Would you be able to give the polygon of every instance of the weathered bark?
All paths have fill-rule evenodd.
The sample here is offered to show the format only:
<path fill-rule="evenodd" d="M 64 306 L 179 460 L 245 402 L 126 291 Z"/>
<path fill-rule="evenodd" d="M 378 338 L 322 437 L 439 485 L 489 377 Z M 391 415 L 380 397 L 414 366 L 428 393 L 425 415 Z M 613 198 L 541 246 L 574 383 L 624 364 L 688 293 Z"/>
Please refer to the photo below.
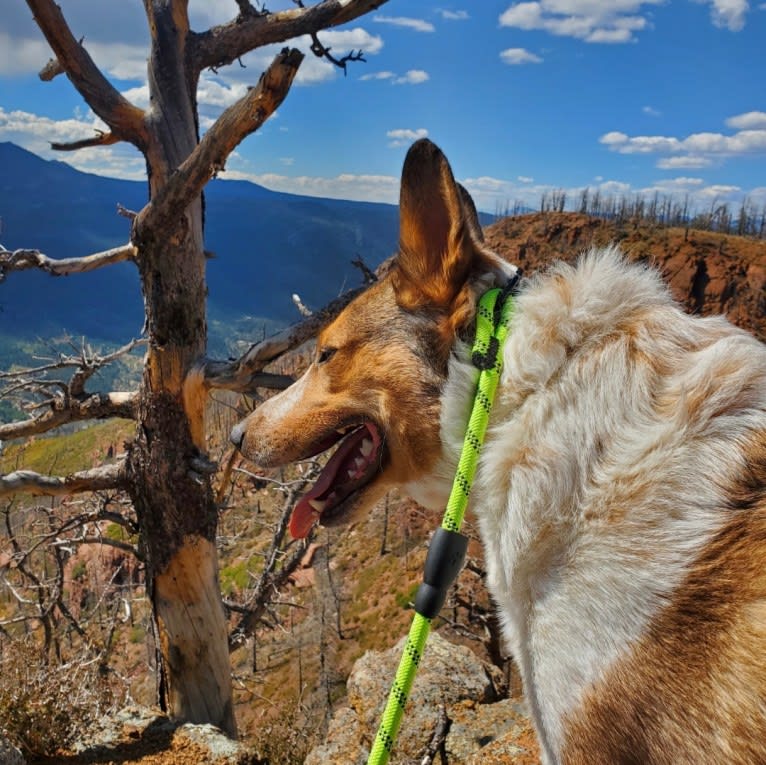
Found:
<path fill-rule="evenodd" d="M 30 470 L 20 470 L 0 476 L 0 497 L 22 492 L 35 496 L 60 496 L 74 493 L 89 492 L 109 489 L 124 488 L 126 484 L 126 477 L 123 463 L 119 462 L 63 476 L 44 475 Z"/>
<path fill-rule="evenodd" d="M 133 392 L 101 393 L 85 394 L 80 397 L 67 401 L 62 398 L 53 400 L 48 409 L 36 417 L 18 422 L 7 423 L 0 425 L 0 439 L 8 440 L 46 432 L 71 422 L 94 419 L 103 419 L 117 417 L 134 420 L 136 412 L 137 394 Z"/>
<path fill-rule="evenodd" d="M 163 227 L 134 229 L 146 316 L 146 330 L 149 342 L 138 407 L 139 433 L 128 450 L 129 491 L 140 523 L 142 552 L 146 561 L 147 585 L 158 628 L 163 661 L 162 698 L 171 716 L 193 722 L 209 722 L 236 736 L 229 663 L 226 651 L 226 625 L 217 576 L 218 564 L 215 542 L 217 513 L 209 483 L 198 478 L 188 465 L 197 452 L 182 400 L 183 379 L 196 358 L 204 352 L 206 341 L 206 297 L 202 205 L 199 195 L 187 205 L 170 211 Z M 172 176 L 198 145 L 196 118 L 196 79 L 188 79 L 185 66 L 185 45 L 189 29 L 185 3 L 174 0 L 155 0 L 146 4 L 152 38 L 148 75 L 152 107 L 146 116 L 149 138 L 146 156 L 150 183 L 150 200 L 161 194 Z"/>
<path fill-rule="evenodd" d="M 18 271 L 30 269 L 40 269 L 54 276 L 66 275 L 87 272 L 108 265 L 133 259 L 136 253 L 136 249 L 131 243 L 87 256 L 80 257 L 56 259 L 50 258 L 37 250 L 23 249 L 9 251 L 0 245 L 0 280 L 4 279 L 7 274 L 13 271 Z"/>

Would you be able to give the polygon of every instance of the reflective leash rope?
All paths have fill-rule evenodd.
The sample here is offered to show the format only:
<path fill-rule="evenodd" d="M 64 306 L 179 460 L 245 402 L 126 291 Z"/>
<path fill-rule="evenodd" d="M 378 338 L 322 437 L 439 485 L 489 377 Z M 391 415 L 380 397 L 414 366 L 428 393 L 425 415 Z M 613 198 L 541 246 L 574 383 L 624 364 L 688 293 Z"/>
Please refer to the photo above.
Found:
<path fill-rule="evenodd" d="M 462 524 L 502 366 L 502 349 L 513 310 L 512 294 L 520 277 L 519 273 L 505 288 L 488 290 L 480 299 L 476 319 L 476 332 L 471 359 L 480 371 L 474 401 L 457 469 L 441 526 L 435 532 L 428 550 L 423 578 L 415 599 L 415 613 L 400 662 L 368 760 L 366 765 L 386 765 L 392 751 L 404 713 L 404 709 L 429 635 L 432 619 L 438 615 L 445 601 L 449 589 L 463 565 L 469 539 L 458 532 Z"/>

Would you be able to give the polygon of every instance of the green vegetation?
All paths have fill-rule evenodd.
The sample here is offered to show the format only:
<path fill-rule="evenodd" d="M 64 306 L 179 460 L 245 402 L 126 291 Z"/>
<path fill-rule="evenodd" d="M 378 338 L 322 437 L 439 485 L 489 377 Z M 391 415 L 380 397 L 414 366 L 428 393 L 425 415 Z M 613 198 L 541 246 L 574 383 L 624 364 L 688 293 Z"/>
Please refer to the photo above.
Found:
<path fill-rule="evenodd" d="M 18 444 L 12 444 L 6 447 L 0 459 L 0 472 L 7 473 L 21 467 L 43 473 L 54 473 L 62 475 L 89 468 L 105 460 L 110 447 L 121 449 L 123 443 L 132 434 L 133 422 L 126 420 L 115 419 L 87 427 L 65 435 L 40 436 Z"/>

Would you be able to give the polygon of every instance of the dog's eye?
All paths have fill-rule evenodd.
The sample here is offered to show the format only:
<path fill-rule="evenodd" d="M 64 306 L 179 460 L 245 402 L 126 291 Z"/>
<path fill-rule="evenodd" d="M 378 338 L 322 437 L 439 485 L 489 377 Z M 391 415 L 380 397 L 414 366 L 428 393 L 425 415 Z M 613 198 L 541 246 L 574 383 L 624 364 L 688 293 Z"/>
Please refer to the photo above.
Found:
<path fill-rule="evenodd" d="M 317 363 L 322 364 L 330 360 L 337 350 L 336 348 L 328 347 L 324 347 L 319 350 L 317 358 Z"/>

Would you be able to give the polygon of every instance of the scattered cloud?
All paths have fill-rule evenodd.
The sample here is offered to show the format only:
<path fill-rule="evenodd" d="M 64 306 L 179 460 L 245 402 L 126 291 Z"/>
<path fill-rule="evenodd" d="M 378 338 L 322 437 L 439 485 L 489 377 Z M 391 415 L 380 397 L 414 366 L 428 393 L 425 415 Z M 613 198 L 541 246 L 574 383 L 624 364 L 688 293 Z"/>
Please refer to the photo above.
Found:
<path fill-rule="evenodd" d="M 443 9 L 439 9 L 438 12 L 444 20 L 465 20 L 469 19 L 469 15 L 467 11 L 461 10 L 455 11 Z"/>
<path fill-rule="evenodd" d="M 749 4 L 748 0 L 695 0 L 710 6 L 711 20 L 716 27 L 728 29 L 730 31 L 741 31 L 745 25 L 745 18 L 749 9 Z"/>
<path fill-rule="evenodd" d="M 429 80 L 430 78 L 428 73 L 423 70 L 408 70 L 405 75 L 398 77 L 393 80 L 394 84 L 420 84 Z"/>
<path fill-rule="evenodd" d="M 425 70 L 408 70 L 404 75 L 398 76 L 393 72 L 389 71 L 384 71 L 366 74 L 358 78 L 362 81 L 383 81 L 387 80 L 396 85 L 411 84 L 420 84 L 429 80 L 430 76 Z"/>
<path fill-rule="evenodd" d="M 534 180 L 534 178 L 527 176 L 518 176 L 517 179 L 519 182 L 527 184 L 528 183 L 532 183 Z"/>
<path fill-rule="evenodd" d="M 616 44 L 634 42 L 636 33 L 648 28 L 649 24 L 644 6 L 660 5 L 665 0 L 619 0 L 619 2 L 605 3 L 594 0 L 541 0 L 537 2 L 519 2 L 512 5 L 500 15 L 500 25 L 528 31 L 539 30 L 558 36 L 572 37 L 590 43 Z"/>
<path fill-rule="evenodd" d="M 542 63 L 543 59 L 523 48 L 508 48 L 500 53 L 500 58 L 506 63 L 510 65 L 521 65 L 531 63 Z"/>
<path fill-rule="evenodd" d="M 406 146 L 415 141 L 428 136 L 428 130 L 423 128 L 418 129 L 399 129 L 389 130 L 386 134 L 390 141 L 388 145 L 393 148 Z"/>
<path fill-rule="evenodd" d="M 760 111 L 752 111 L 731 117 L 725 120 L 725 124 L 729 127 L 740 130 L 761 130 L 766 129 L 766 112 Z"/>
<path fill-rule="evenodd" d="M 38 72 L 52 56 L 52 52 L 49 46 L 41 39 L 33 39 L 13 38 L 6 33 L 0 31 L 0 76 L 14 76 Z"/>
<path fill-rule="evenodd" d="M 745 196 L 752 204 L 759 205 L 766 202 L 766 187 L 757 187 L 746 192 L 737 185 L 713 184 L 707 185 L 702 178 L 681 176 L 657 181 L 648 186 L 639 187 L 625 181 L 596 176 L 593 183 L 588 184 L 589 193 L 599 192 L 603 198 L 618 198 L 639 195 L 649 198 L 655 196 L 687 199 L 692 208 L 706 209 L 713 199 L 720 203 L 740 204 Z M 564 193 L 567 201 L 567 209 L 573 209 L 584 190 L 585 186 L 564 188 L 550 184 L 534 183 L 532 178 L 520 177 L 515 181 L 485 176 L 480 177 L 460 179 L 471 195 L 480 210 L 502 214 L 516 206 L 538 209 L 543 195 L 549 195 L 553 192 Z"/>
<path fill-rule="evenodd" d="M 726 119 L 726 124 L 731 127 L 745 127 L 730 135 L 713 132 L 698 132 L 681 139 L 671 136 L 649 135 L 629 136 L 621 131 L 611 131 L 601 136 L 599 141 L 613 151 L 623 154 L 665 154 L 673 156 L 660 159 L 656 165 L 663 169 L 692 168 L 709 166 L 714 159 L 722 160 L 728 157 L 758 154 L 766 154 L 766 112 L 749 112 Z"/>
<path fill-rule="evenodd" d="M 81 117 L 57 120 L 20 110 L 7 111 L 0 105 L 0 141 L 10 141 L 44 158 L 64 161 L 82 171 L 105 176 L 129 179 L 145 179 L 145 160 L 134 147 L 123 142 L 111 146 L 87 148 L 63 154 L 52 150 L 50 146 L 51 142 L 67 143 L 94 136 L 96 130 L 105 130 L 107 126 L 91 112 Z"/>
<path fill-rule="evenodd" d="M 379 71 L 381 72 L 369 73 L 363 75 L 359 78 L 361 81 L 380 80 L 385 80 L 393 78 L 396 75 L 390 71 Z"/>
<path fill-rule="evenodd" d="M 398 202 L 400 178 L 394 176 L 355 174 L 345 173 L 330 177 L 312 176 L 291 176 L 275 173 L 256 174 L 234 170 L 226 170 L 220 174 L 221 179 L 246 180 L 266 187 L 272 190 L 318 197 L 340 199 L 350 199 L 394 204 Z"/>
<path fill-rule="evenodd" d="M 713 163 L 711 159 L 705 157 L 692 155 L 668 157 L 657 160 L 656 166 L 661 169 L 698 169 L 711 166 Z"/>
<path fill-rule="evenodd" d="M 295 159 L 294 157 L 280 157 L 280 163 L 284 165 L 289 167 L 294 165 Z"/>
<path fill-rule="evenodd" d="M 653 107 L 648 105 L 642 107 L 642 112 L 648 116 L 657 117 L 661 116 L 661 112 Z"/>
<path fill-rule="evenodd" d="M 373 17 L 373 21 L 380 23 L 384 23 L 407 28 L 420 32 L 434 32 L 435 28 L 433 24 L 424 20 L 410 17 L 396 17 L 377 15 Z"/>

